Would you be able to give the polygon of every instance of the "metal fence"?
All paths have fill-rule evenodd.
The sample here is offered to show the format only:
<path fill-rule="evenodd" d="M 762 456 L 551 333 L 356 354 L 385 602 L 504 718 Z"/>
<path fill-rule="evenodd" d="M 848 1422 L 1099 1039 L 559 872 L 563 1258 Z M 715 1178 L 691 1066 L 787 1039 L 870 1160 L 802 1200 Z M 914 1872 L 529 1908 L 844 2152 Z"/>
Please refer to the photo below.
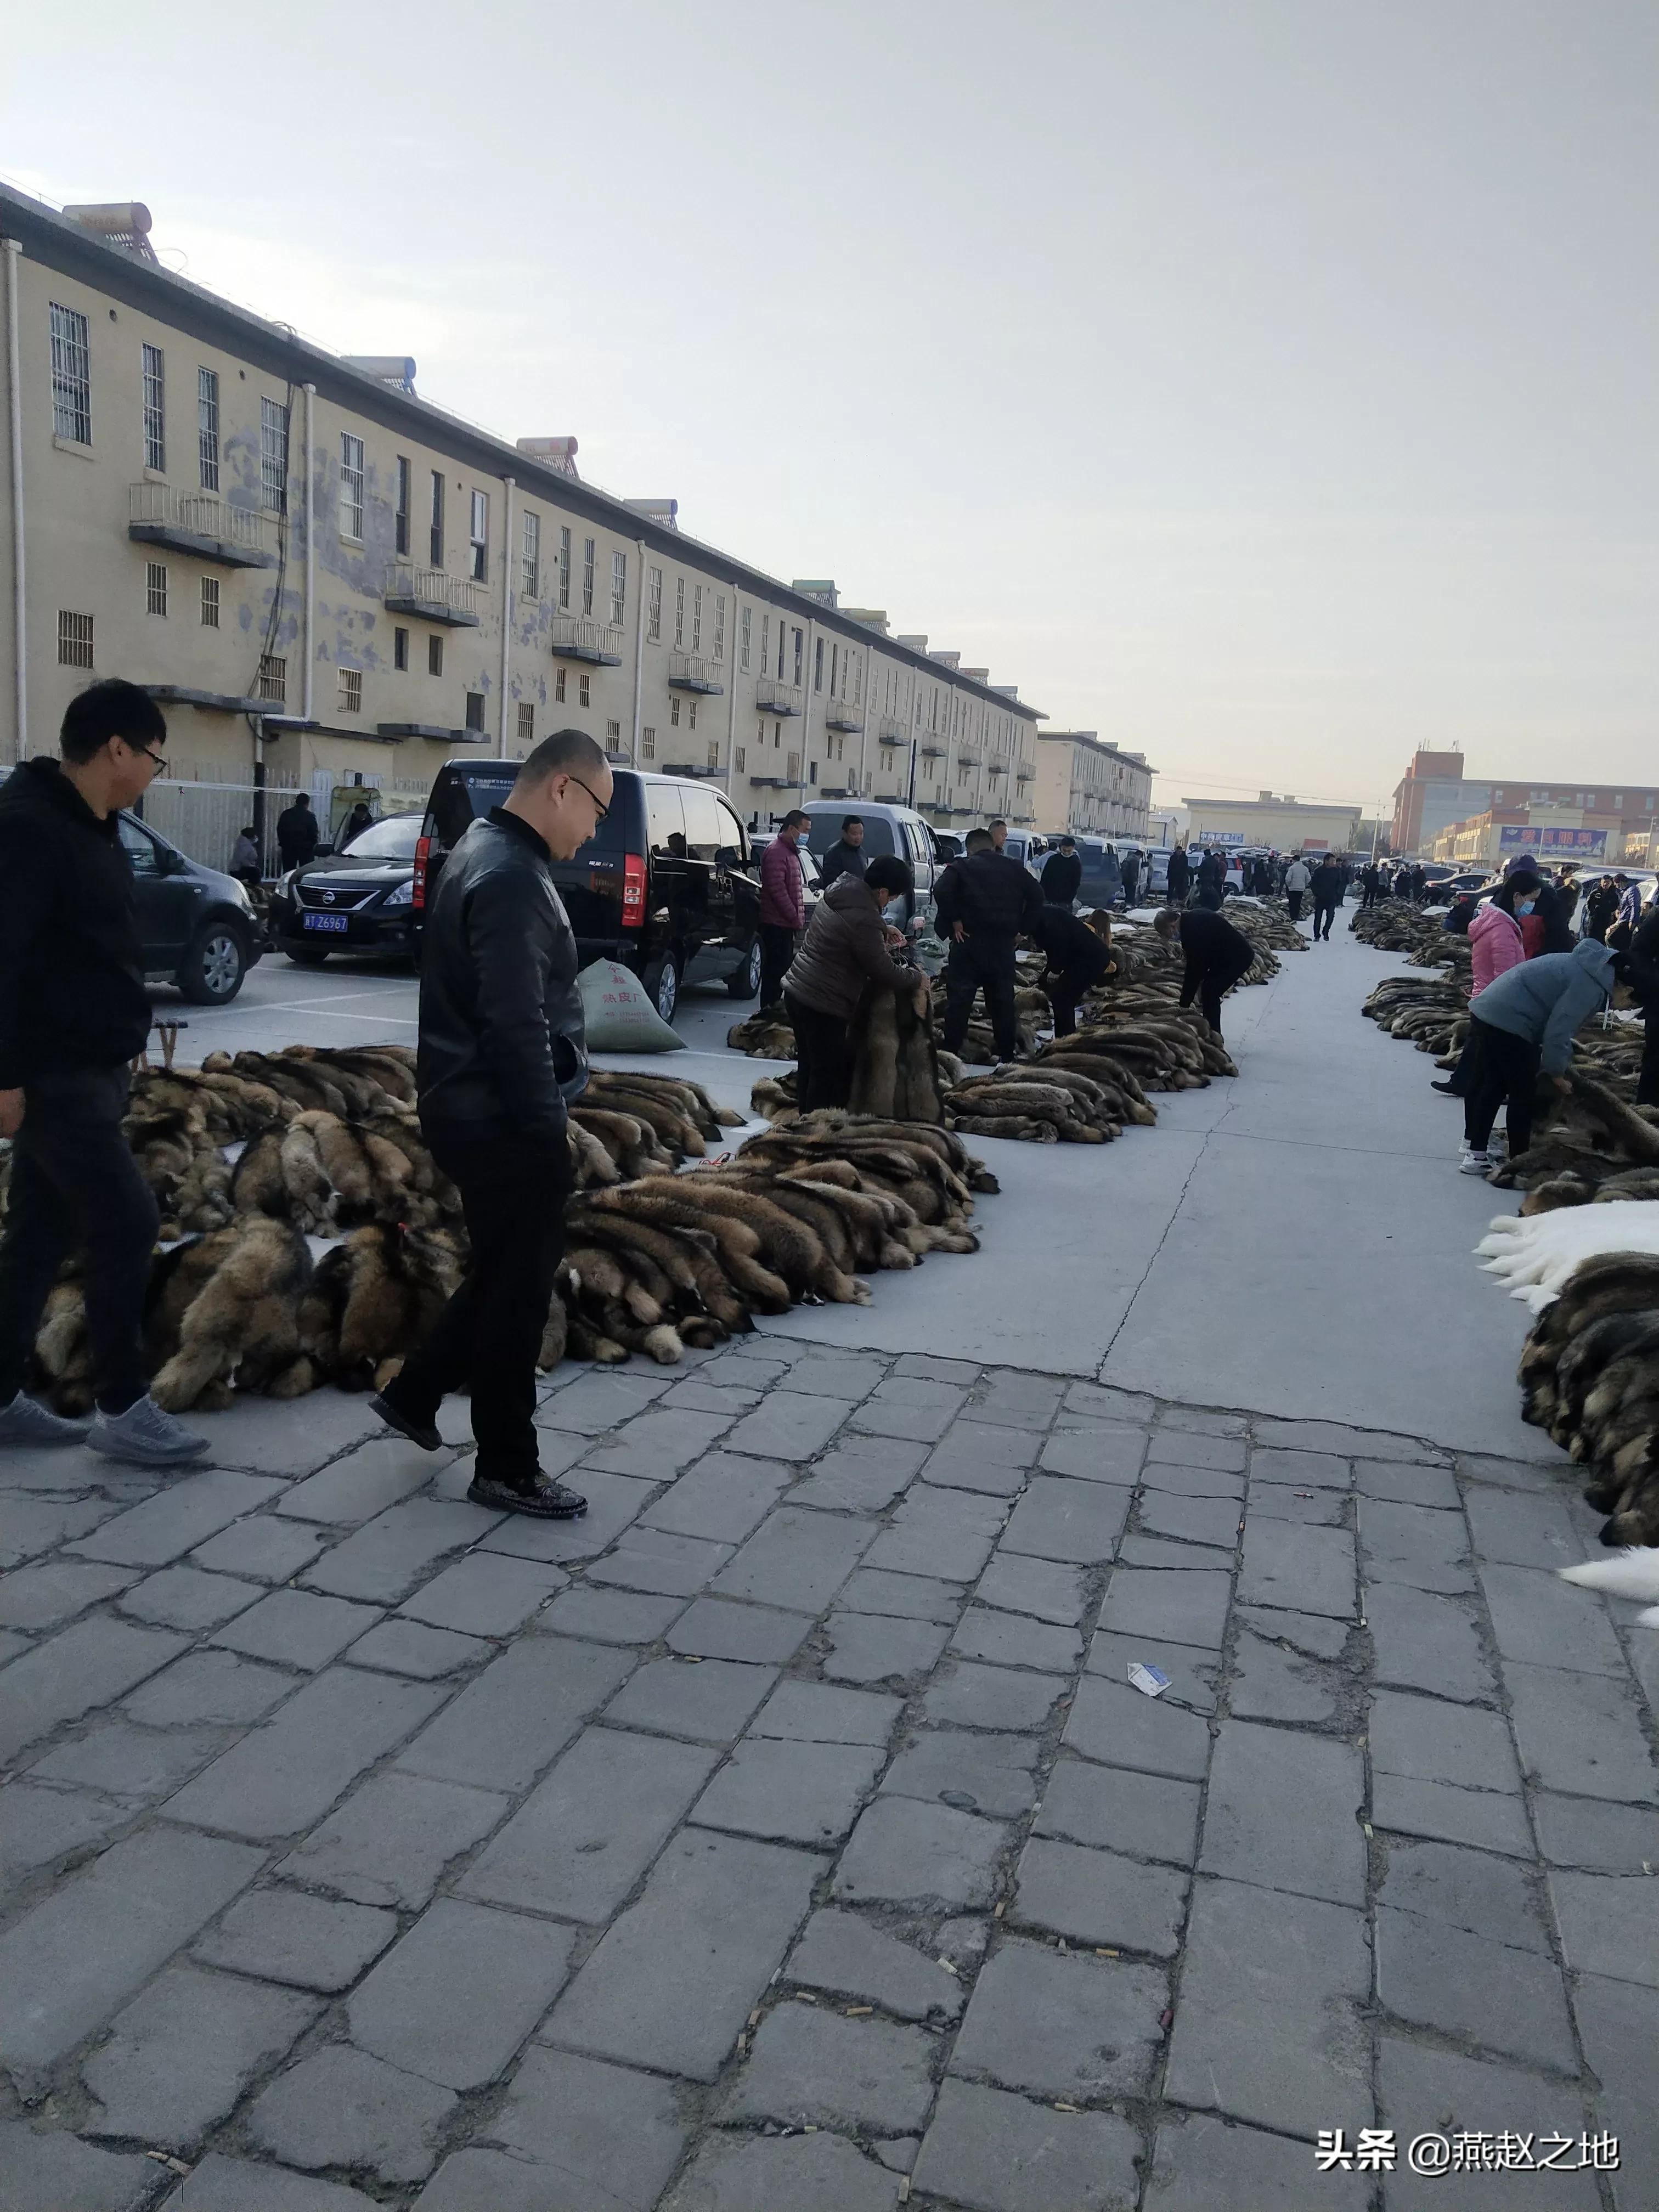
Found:
<path fill-rule="evenodd" d="M 143 819 L 192 859 L 216 869 L 229 871 L 234 847 L 241 830 L 255 822 L 256 785 L 158 777 L 145 793 L 140 809 Z M 280 862 L 276 837 L 276 817 L 293 800 L 298 787 L 296 780 L 271 777 L 265 783 L 261 862 L 262 872 L 267 878 L 279 872 Z"/>

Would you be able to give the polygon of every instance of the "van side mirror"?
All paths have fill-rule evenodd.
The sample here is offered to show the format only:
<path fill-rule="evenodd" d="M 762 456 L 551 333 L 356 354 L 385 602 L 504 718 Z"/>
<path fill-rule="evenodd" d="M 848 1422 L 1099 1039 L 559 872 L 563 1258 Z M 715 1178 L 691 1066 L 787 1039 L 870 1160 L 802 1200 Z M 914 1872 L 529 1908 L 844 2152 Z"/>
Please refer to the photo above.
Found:
<path fill-rule="evenodd" d="M 726 870 L 741 869 L 744 864 L 741 854 L 736 847 L 722 846 L 717 848 L 714 857 L 716 866 Z"/>
<path fill-rule="evenodd" d="M 188 873 L 189 864 L 185 855 L 177 850 L 163 848 L 161 855 L 161 873 L 169 876 Z"/>

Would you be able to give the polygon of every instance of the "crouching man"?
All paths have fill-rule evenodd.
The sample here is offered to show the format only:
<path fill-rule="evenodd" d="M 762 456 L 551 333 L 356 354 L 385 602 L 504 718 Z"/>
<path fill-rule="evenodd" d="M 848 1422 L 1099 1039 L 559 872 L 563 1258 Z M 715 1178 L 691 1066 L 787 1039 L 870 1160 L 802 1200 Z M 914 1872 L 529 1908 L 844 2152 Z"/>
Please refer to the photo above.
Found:
<path fill-rule="evenodd" d="M 507 801 L 470 826 L 447 860 L 423 930 L 417 1077 L 421 1122 L 434 1159 L 459 1188 L 471 1252 L 468 1273 L 421 1347 L 372 1406 L 383 1420 L 428 1450 L 441 1446 L 435 1416 L 445 1395 L 470 1386 L 477 1460 L 469 1499 L 495 1509 L 562 1520 L 586 1512 L 586 1498 L 541 1474 L 536 1427 L 536 1365 L 563 1246 L 563 1209 L 573 1186 L 566 1105 L 586 1086 L 586 1061 L 576 942 L 554 882 L 550 863 L 571 859 L 607 816 L 613 777 L 599 745 L 585 732 L 569 728 L 543 739 L 521 763 Z"/>

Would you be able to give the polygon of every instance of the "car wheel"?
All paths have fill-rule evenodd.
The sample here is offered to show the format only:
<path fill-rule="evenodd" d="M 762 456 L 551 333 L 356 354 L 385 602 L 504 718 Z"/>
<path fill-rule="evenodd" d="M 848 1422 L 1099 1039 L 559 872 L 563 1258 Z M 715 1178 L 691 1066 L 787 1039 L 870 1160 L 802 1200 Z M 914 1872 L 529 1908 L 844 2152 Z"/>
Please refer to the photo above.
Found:
<path fill-rule="evenodd" d="M 762 951 L 757 936 L 745 957 L 727 981 L 727 992 L 732 999 L 744 1001 L 752 1000 L 758 996 L 762 969 Z"/>
<path fill-rule="evenodd" d="M 677 1005 L 679 983 L 679 969 L 674 956 L 670 952 L 647 968 L 642 979 L 644 987 L 659 1016 L 665 1022 L 672 1023 Z"/>
<path fill-rule="evenodd" d="M 329 956 L 326 948 L 307 946 L 285 947 L 286 957 L 291 963 L 309 968 L 320 967 Z"/>
<path fill-rule="evenodd" d="M 176 981 L 182 994 L 195 1004 L 210 1005 L 228 1004 L 240 991 L 247 969 L 247 951 L 240 933 L 228 922 L 210 922 L 195 938 L 178 970 Z"/>

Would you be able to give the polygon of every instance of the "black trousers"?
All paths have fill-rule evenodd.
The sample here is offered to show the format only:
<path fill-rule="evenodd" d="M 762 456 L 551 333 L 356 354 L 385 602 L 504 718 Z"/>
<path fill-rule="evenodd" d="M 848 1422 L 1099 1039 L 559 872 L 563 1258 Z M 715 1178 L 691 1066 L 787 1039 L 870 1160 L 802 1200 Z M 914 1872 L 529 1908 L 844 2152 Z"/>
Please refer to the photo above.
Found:
<path fill-rule="evenodd" d="M 1071 1035 L 1077 1030 L 1077 1008 L 1085 994 L 1101 980 L 1099 971 L 1066 969 L 1049 973 L 1043 986 L 1054 1011 L 1055 1037 Z"/>
<path fill-rule="evenodd" d="M 1362 910 L 1371 908 L 1377 901 L 1377 890 L 1376 884 L 1368 884 L 1364 886 L 1362 900 Z"/>
<path fill-rule="evenodd" d="M 574 1184 L 565 1136 L 551 1141 L 511 1136 L 461 1137 L 428 1131 L 433 1157 L 459 1191 L 471 1249 L 469 1271 L 418 1351 L 409 1359 L 386 1394 L 400 1411 L 423 1423 L 433 1421 L 443 1396 L 470 1387 L 478 1476 L 525 1486 L 535 1481 L 539 1464 L 536 1428 L 537 1364 L 564 1242 L 563 1206 Z"/>
<path fill-rule="evenodd" d="M 799 933 L 791 927 L 762 922 L 758 928 L 762 960 L 759 1004 L 763 1008 L 777 1004 L 781 997 L 782 978 L 793 958 L 799 942 Z"/>
<path fill-rule="evenodd" d="M 1190 1005 L 1195 996 L 1203 1016 L 1218 1039 L 1222 1035 L 1221 1010 L 1224 994 L 1237 982 L 1244 969 L 1207 963 L 1198 965 L 1195 974 L 1190 962 L 1181 997 L 1182 1006 Z"/>
<path fill-rule="evenodd" d="M 149 1383 L 143 1349 L 143 1316 L 159 1217 L 155 1200 L 142 1175 L 121 1127 L 131 1084 L 125 1064 L 115 1068 L 45 1077 L 25 1085 L 25 1118 L 14 1144 L 8 1206 L 0 1246 L 0 1403 L 9 1402 L 24 1385 L 42 1312 L 62 1263 L 77 1247 L 84 1252 L 87 1326 L 96 1402 L 105 1412 L 121 1412 L 144 1394 Z"/>
<path fill-rule="evenodd" d="M 952 945 L 945 972 L 946 1006 L 941 1038 L 945 1049 L 954 1054 L 962 1051 L 975 996 L 982 989 L 998 1053 L 1003 1060 L 1012 1059 L 1018 1048 L 1018 1029 L 1014 998 L 1015 972 L 1012 944 L 1005 952 L 977 952 L 971 942 Z"/>
<path fill-rule="evenodd" d="M 797 1100 L 802 1112 L 822 1108 L 843 1108 L 848 1104 L 853 1077 L 848 1018 L 815 1009 L 787 993 L 783 1000 L 795 1034 L 797 1057 Z"/>
<path fill-rule="evenodd" d="M 1317 902 L 1313 908 L 1315 939 L 1322 935 L 1328 942 L 1336 910 L 1336 902 Z"/>
<path fill-rule="evenodd" d="M 1465 1133 L 1470 1150 L 1485 1151 L 1499 1108 L 1506 1102 L 1510 1157 L 1516 1157 L 1530 1147 L 1536 1081 L 1540 1066 L 1540 1048 L 1528 1040 L 1481 1020 L 1478 1014 L 1471 1017 L 1470 1033 L 1477 1055 L 1475 1073 L 1465 1101 Z"/>
<path fill-rule="evenodd" d="M 1293 921 L 1299 921 L 1301 913 L 1304 893 L 1298 890 L 1286 890 L 1285 896 L 1289 915 Z"/>

